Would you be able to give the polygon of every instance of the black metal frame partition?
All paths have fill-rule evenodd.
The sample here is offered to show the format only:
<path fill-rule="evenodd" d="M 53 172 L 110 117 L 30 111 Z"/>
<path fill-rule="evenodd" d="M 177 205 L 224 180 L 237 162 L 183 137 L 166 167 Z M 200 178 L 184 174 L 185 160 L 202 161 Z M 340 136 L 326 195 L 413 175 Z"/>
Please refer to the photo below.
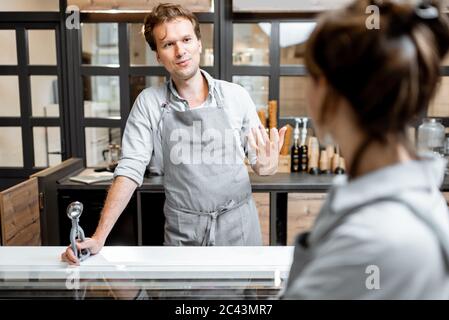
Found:
<path fill-rule="evenodd" d="M 18 181 L 26 179 L 32 174 L 42 169 L 34 165 L 34 140 L 33 127 L 59 127 L 61 134 L 61 159 L 67 158 L 71 143 L 70 139 L 69 122 L 66 105 L 66 99 L 68 91 L 66 72 L 66 56 L 64 36 L 64 30 L 61 26 L 62 14 L 57 12 L 0 12 L 0 30 L 15 30 L 17 57 L 17 65 L 11 66 L 0 66 L 0 76 L 18 76 L 20 99 L 20 117 L 0 117 L 0 127 L 21 127 L 22 143 L 23 167 L 18 168 L 12 167 L 0 167 L 0 177 L 5 180 Z M 49 75 L 57 76 L 58 82 L 58 93 L 59 117 L 50 118 L 42 117 L 33 117 L 31 103 L 31 88 L 30 77 L 34 75 Z M 29 65 L 29 54 L 27 30 L 55 30 L 56 65 Z"/>

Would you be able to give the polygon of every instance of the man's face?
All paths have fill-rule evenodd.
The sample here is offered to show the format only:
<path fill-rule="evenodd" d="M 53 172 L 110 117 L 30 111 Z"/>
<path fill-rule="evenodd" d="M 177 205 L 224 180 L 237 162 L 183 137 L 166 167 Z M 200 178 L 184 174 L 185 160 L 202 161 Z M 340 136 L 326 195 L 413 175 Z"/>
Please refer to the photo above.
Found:
<path fill-rule="evenodd" d="M 183 18 L 178 19 L 163 23 L 155 27 L 153 33 L 156 42 L 157 50 L 157 60 L 163 65 L 173 78 L 184 80 L 190 79 L 198 71 L 202 46 L 201 42 L 195 35 L 193 24 L 187 19 Z"/>

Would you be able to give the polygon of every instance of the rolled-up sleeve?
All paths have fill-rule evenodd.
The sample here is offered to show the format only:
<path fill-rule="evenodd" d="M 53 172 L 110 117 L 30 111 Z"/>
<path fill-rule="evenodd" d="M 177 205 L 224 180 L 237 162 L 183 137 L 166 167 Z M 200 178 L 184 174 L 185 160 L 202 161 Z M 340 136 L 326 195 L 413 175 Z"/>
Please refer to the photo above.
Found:
<path fill-rule="evenodd" d="M 122 141 L 122 154 L 114 173 L 114 179 L 118 176 L 124 176 L 129 178 L 136 182 L 140 187 L 142 184 L 145 170 L 150 161 L 153 150 L 153 144 L 152 129 L 150 119 L 148 106 L 145 100 L 143 93 L 141 93 L 136 100 L 131 111 L 127 121 Z"/>

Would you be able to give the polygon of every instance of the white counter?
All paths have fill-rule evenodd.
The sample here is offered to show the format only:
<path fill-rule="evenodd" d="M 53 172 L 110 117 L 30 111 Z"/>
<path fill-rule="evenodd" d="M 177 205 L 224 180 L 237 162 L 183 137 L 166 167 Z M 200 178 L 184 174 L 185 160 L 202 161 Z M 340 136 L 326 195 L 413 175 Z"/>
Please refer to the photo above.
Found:
<path fill-rule="evenodd" d="M 240 279 L 247 278 L 270 279 L 287 277 L 293 255 L 293 247 L 150 247 L 124 247 L 112 246 L 103 248 L 100 253 L 87 259 L 78 266 L 70 266 L 60 261 L 60 256 L 66 247 L 0 247 L 0 279 L 66 279 L 69 272 L 76 270 L 82 279 L 106 278 L 113 279 Z"/>

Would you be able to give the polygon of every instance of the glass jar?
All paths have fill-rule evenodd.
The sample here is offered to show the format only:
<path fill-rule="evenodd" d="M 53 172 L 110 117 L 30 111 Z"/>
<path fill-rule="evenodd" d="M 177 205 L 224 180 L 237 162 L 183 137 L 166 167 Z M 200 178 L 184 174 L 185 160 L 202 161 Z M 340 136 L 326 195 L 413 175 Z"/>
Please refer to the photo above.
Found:
<path fill-rule="evenodd" d="M 445 127 L 441 123 L 441 119 L 431 118 L 425 118 L 422 123 L 418 128 L 417 144 L 417 148 L 419 153 L 433 153 L 441 156 L 445 155 L 444 154 Z"/>
<path fill-rule="evenodd" d="M 107 149 L 103 150 L 103 156 L 105 160 L 107 163 L 107 167 L 110 169 L 114 169 L 117 165 L 120 158 L 121 153 L 121 149 L 120 145 L 116 144 L 109 144 Z"/>
<path fill-rule="evenodd" d="M 444 157 L 446 161 L 446 163 L 445 174 L 449 174 L 449 136 L 447 136 L 446 138 L 445 136 L 444 149 Z"/>

